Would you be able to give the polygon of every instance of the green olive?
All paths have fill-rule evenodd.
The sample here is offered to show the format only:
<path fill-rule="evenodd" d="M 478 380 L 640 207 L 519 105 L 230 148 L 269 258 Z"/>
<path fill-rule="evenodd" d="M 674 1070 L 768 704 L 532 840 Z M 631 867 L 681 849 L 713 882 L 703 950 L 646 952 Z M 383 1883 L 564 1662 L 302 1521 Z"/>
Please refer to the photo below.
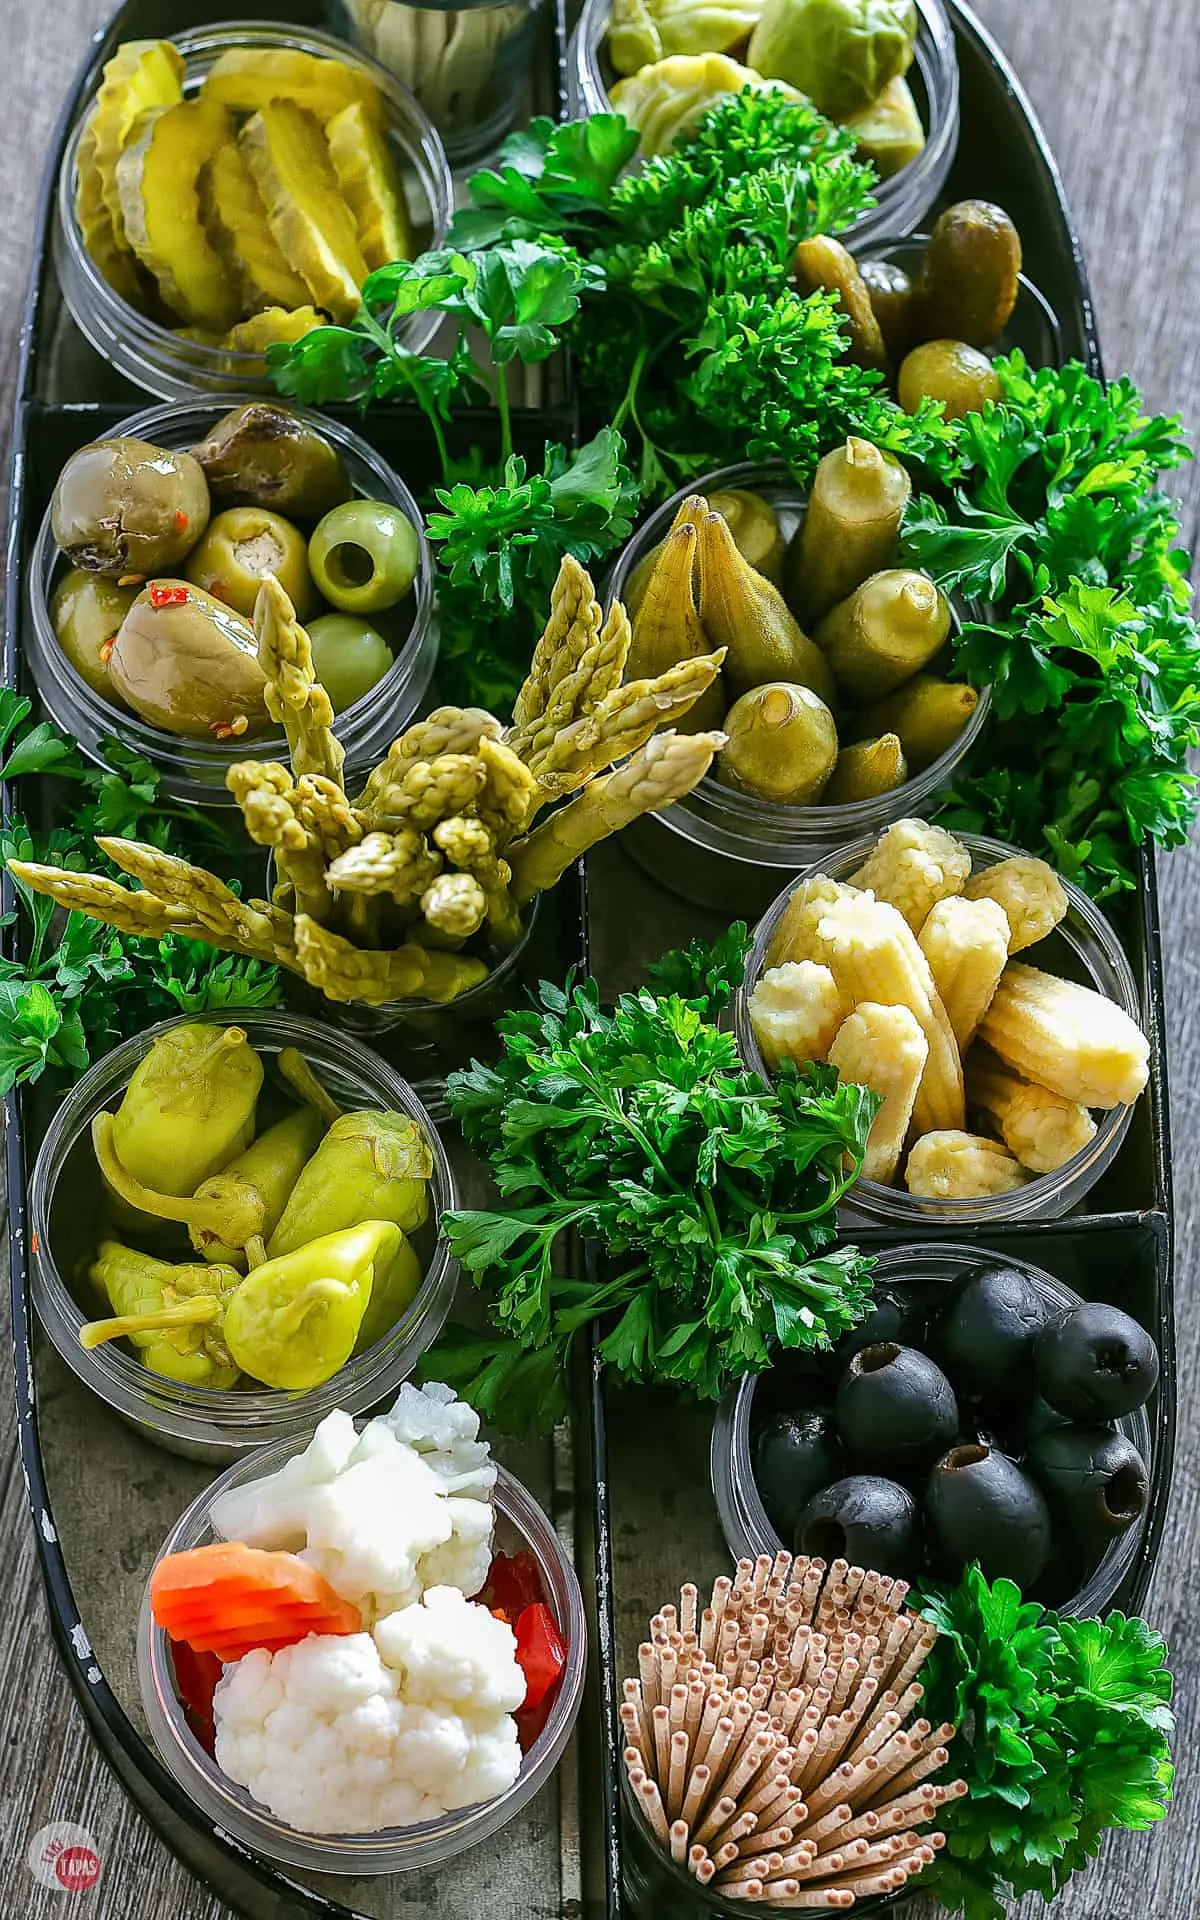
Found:
<path fill-rule="evenodd" d="M 189 453 L 157 446 L 133 437 L 117 437 L 87 444 L 70 456 L 59 475 L 50 509 L 54 539 L 73 564 L 93 572 L 142 579 L 151 573 L 168 573 L 180 563 L 206 529 L 210 511 L 208 487 L 202 469 Z"/>
<path fill-rule="evenodd" d="M 333 607 L 348 613 L 369 614 L 393 607 L 410 590 L 420 562 L 420 545 L 416 529 L 398 508 L 382 503 L 356 499 L 335 508 L 321 520 L 310 539 L 308 556 L 310 568 L 319 590 Z"/>
<path fill-rule="evenodd" d="M 115 691 L 149 724 L 184 737 L 224 740 L 250 737 L 266 729 L 265 677 L 259 665 L 254 632 L 250 623 L 198 586 L 179 580 L 157 580 L 137 595 L 117 635 L 108 664 Z"/>
<path fill-rule="evenodd" d="M 292 602 L 299 620 L 304 621 L 315 608 L 317 599 L 309 569 L 306 542 L 297 528 L 283 517 L 258 507 L 235 507 L 216 515 L 184 566 L 187 579 L 250 619 L 264 574 L 274 574 Z"/>
<path fill-rule="evenodd" d="M 960 341 L 934 340 L 915 348 L 904 360 L 899 372 L 898 395 L 901 408 L 913 414 L 924 397 L 941 402 L 946 419 L 958 419 L 971 412 L 980 410 L 988 400 L 999 401 L 1002 388 L 988 355 Z"/>
<path fill-rule="evenodd" d="M 73 568 L 59 582 L 50 601 L 50 615 L 56 638 L 69 663 L 94 692 L 113 703 L 117 697 L 108 672 L 108 651 L 138 593 L 135 587 L 121 587 L 114 579 Z"/>
<path fill-rule="evenodd" d="M 393 656 L 386 642 L 376 629 L 355 615 L 326 614 L 311 623 L 308 630 L 316 676 L 327 692 L 337 714 L 343 712 L 373 688 L 393 664 Z"/>
<path fill-rule="evenodd" d="M 306 519 L 316 519 L 351 496 L 351 486 L 338 450 L 285 406 L 265 401 L 241 405 L 222 417 L 193 452 L 205 474 L 214 498 L 228 505 L 253 505 Z"/>

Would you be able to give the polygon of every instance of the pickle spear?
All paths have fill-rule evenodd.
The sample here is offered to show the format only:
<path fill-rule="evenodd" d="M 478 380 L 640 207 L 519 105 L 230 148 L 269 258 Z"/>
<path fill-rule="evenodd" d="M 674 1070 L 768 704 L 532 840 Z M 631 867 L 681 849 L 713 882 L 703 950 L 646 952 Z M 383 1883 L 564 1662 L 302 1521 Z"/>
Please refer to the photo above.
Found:
<path fill-rule="evenodd" d="M 330 118 L 324 130 L 337 183 L 355 220 L 359 245 L 368 268 L 374 269 L 412 256 L 413 242 L 403 191 L 383 135 L 363 105 L 357 101 Z"/>

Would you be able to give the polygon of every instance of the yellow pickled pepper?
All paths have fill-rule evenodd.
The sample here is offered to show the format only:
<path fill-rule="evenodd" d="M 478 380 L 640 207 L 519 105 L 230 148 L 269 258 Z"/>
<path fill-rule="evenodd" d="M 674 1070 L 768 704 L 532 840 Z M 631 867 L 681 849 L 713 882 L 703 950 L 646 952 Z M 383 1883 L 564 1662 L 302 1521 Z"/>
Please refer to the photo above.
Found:
<path fill-rule="evenodd" d="M 233 1267 L 199 1264 L 173 1265 L 109 1239 L 102 1242 L 88 1274 L 115 1310 L 112 1317 L 87 1323 L 80 1329 L 80 1344 L 90 1350 L 112 1339 L 127 1338 L 138 1348 L 143 1364 L 152 1371 L 178 1383 L 217 1389 L 232 1388 L 240 1375 L 224 1341 L 222 1326 L 229 1298 L 243 1280 Z"/>
<path fill-rule="evenodd" d="M 262 1064 L 242 1028 L 197 1023 L 177 1026 L 160 1035 L 133 1072 L 117 1111 L 111 1115 L 111 1145 L 124 1171 L 146 1187 L 170 1196 L 193 1195 L 200 1183 L 226 1165 L 252 1141 L 256 1105 L 263 1078 Z"/>
<path fill-rule="evenodd" d="M 224 1337 L 234 1361 L 250 1376 L 268 1386 L 291 1391 L 306 1390 L 324 1383 L 352 1357 L 377 1279 L 388 1274 L 405 1244 L 401 1230 L 393 1222 L 376 1220 L 326 1235 L 253 1269 L 230 1297 L 224 1321 Z"/>

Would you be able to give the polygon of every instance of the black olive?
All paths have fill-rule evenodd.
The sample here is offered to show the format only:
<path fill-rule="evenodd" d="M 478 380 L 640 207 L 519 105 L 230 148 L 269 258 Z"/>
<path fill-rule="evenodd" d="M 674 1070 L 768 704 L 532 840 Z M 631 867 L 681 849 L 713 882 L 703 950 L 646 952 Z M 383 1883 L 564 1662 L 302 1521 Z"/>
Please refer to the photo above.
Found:
<path fill-rule="evenodd" d="M 915 1287 L 892 1288 L 878 1284 L 873 1288 L 871 1309 L 864 1320 L 842 1337 L 834 1349 L 833 1356 L 840 1373 L 864 1347 L 885 1343 L 916 1347 L 923 1347 L 927 1315 Z"/>
<path fill-rule="evenodd" d="M 1125 1434 L 1109 1429 L 1066 1426 L 1045 1433 L 1031 1442 L 1026 1458 L 1027 1469 L 1040 1484 L 1058 1524 L 1097 1557 L 1111 1539 L 1126 1531 L 1144 1512 L 1148 1496 L 1147 1464 Z"/>
<path fill-rule="evenodd" d="M 959 1431 L 959 1414 L 952 1387 L 938 1366 L 922 1352 L 892 1343 L 881 1343 L 864 1349 L 853 1358 L 837 1390 L 836 1418 L 843 1441 L 855 1459 L 896 1469 L 929 1460 L 948 1445 Z"/>
<path fill-rule="evenodd" d="M 1080 1422 L 1113 1419 L 1137 1409 L 1148 1400 L 1157 1383 L 1159 1368 L 1157 1351 L 1150 1335 L 1131 1317 L 1106 1303 L 1086 1302 L 1075 1308 L 1065 1318 L 1041 1332 L 1034 1346 L 1034 1362 L 1039 1390 L 1052 1407 Z"/>
<path fill-rule="evenodd" d="M 1026 1591 L 1036 1583 L 1048 1561 L 1051 1544 L 1050 1515 L 1039 1487 L 1005 1454 L 982 1445 L 965 1444 L 948 1451 L 934 1466 L 925 1489 L 924 1508 L 933 1541 L 949 1566 L 956 1570 L 977 1559 L 988 1580 L 1007 1575 Z"/>
<path fill-rule="evenodd" d="M 882 1477 L 861 1475 L 845 1478 L 824 1489 L 808 1503 L 797 1524 L 794 1537 L 794 1552 L 831 1562 L 837 1558 L 896 1577 L 911 1578 L 918 1571 L 920 1535 L 917 1502 L 905 1487 Z"/>
<path fill-rule="evenodd" d="M 966 1272 L 955 1281 L 930 1330 L 929 1350 L 962 1394 L 1000 1403 L 1024 1397 L 1033 1384 L 1029 1361 L 1034 1339 L 1056 1316 L 1056 1309 L 1028 1278 L 1010 1267 L 982 1267 Z"/>
<path fill-rule="evenodd" d="M 816 1409 L 789 1412 L 780 1410 L 769 1415 L 756 1430 L 753 1451 L 756 1485 L 771 1523 L 785 1540 L 792 1534 L 799 1514 L 814 1493 L 838 1478 L 842 1471 L 842 1455 L 831 1413 Z"/>

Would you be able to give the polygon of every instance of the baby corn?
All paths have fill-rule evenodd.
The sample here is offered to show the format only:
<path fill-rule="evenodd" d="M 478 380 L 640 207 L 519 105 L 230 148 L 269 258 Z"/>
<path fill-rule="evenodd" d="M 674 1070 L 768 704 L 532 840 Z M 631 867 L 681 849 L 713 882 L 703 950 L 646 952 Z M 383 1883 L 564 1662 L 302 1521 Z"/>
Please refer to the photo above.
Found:
<path fill-rule="evenodd" d="M 830 970 L 824 966 L 805 959 L 771 968 L 762 975 L 748 1001 L 748 1012 L 767 1067 L 774 1071 L 785 1058 L 801 1064 L 825 1058 L 847 1011 Z"/>
<path fill-rule="evenodd" d="M 1016 856 L 973 874 L 967 882 L 964 892 L 967 899 L 973 901 L 991 900 L 999 904 L 1008 919 L 1010 930 L 1009 952 L 1014 954 L 1045 938 L 1064 917 L 1068 906 L 1067 894 L 1059 878 L 1045 862 L 1031 856 Z"/>
<path fill-rule="evenodd" d="M 966 1067 L 967 1105 L 981 1114 L 998 1130 L 1008 1148 L 1027 1169 L 1036 1174 L 1052 1173 L 1088 1146 L 1097 1133 L 1096 1123 L 1086 1108 L 1013 1073 L 984 1049 L 975 1049 Z"/>
<path fill-rule="evenodd" d="M 915 1142 L 908 1156 L 905 1178 L 909 1192 L 918 1197 L 936 1200 L 979 1199 L 1012 1192 L 1026 1183 L 1028 1176 L 1017 1160 L 1000 1143 L 959 1130 L 928 1131 Z"/>
<path fill-rule="evenodd" d="M 919 1133 L 964 1126 L 965 1113 L 961 1062 L 949 1020 L 934 987 L 930 969 L 909 927 L 895 907 L 866 894 L 851 894 L 827 907 L 817 929 L 824 956 L 845 1001 L 853 1010 L 864 1002 L 906 1007 L 917 1019 L 928 1044 L 928 1058 L 915 1101 L 914 1124 Z"/>
<path fill-rule="evenodd" d="M 873 891 L 877 898 L 897 907 L 914 933 L 918 933 L 937 901 L 962 892 L 971 872 L 970 856 L 962 845 L 944 830 L 916 818 L 898 821 L 884 832 L 862 867 L 851 878 L 852 886 Z"/>
<path fill-rule="evenodd" d="M 850 896 L 854 890 L 821 874 L 797 884 L 772 937 L 766 957 L 768 969 L 790 962 L 823 960 L 818 932 L 819 923 L 826 909 L 837 900 Z"/>
<path fill-rule="evenodd" d="M 944 1004 L 960 1053 L 964 1055 L 1004 973 L 1009 951 L 1009 926 L 1004 910 L 993 900 L 952 896 L 935 904 L 919 933 L 919 944 L 928 962 L 938 994 Z"/>
<path fill-rule="evenodd" d="M 1010 963 L 979 1029 L 979 1037 L 1014 1071 L 1074 1103 L 1107 1110 L 1137 1100 L 1148 1080 L 1148 1042 L 1134 1021 L 1116 1004 L 1095 991 L 1019 963 Z"/>
<path fill-rule="evenodd" d="M 840 1026 L 827 1055 L 831 1064 L 837 1067 L 841 1080 L 869 1087 L 881 1095 L 883 1103 L 872 1126 L 862 1167 L 862 1178 L 886 1184 L 893 1182 L 929 1052 L 929 1044 L 915 1015 L 906 1007 L 863 1002 Z"/>

